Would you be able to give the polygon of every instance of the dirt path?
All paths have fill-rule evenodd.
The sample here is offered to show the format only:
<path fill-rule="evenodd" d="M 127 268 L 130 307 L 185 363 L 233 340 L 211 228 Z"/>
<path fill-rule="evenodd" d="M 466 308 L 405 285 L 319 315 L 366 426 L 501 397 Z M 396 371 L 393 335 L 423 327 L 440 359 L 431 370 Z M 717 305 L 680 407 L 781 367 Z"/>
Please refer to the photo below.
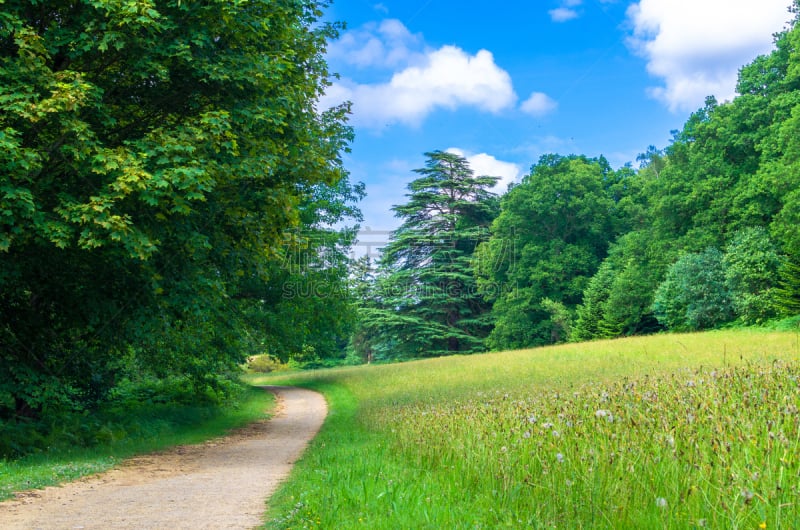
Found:
<path fill-rule="evenodd" d="M 265 509 L 265 501 L 289 472 L 293 463 L 320 428 L 327 411 L 325 400 L 319 393 L 295 388 L 266 387 L 278 396 L 277 412 L 272 419 L 256 423 L 227 437 L 194 446 L 183 446 L 167 452 L 135 458 L 108 472 L 61 486 L 26 493 L 14 500 L 0 503 L 0 529 L 30 529 L 246 529 L 258 526 Z"/>

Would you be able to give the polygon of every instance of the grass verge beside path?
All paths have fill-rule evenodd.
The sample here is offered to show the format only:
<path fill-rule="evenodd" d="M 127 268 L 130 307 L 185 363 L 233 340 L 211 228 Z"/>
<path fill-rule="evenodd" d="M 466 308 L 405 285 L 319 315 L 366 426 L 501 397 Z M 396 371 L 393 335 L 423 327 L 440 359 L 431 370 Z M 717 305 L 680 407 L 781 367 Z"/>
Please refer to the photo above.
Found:
<path fill-rule="evenodd" d="M 739 330 L 680 335 L 661 335 L 474 356 L 458 356 L 400 364 L 348 368 L 250 378 L 251 382 L 298 385 L 318 389 L 328 397 L 330 412 L 323 429 L 270 504 L 266 528 L 367 528 L 371 529 L 436 528 L 800 528 L 800 336 L 796 333 Z"/>
<path fill-rule="evenodd" d="M 221 406 L 171 406 L 163 404 L 142 410 L 140 415 L 128 419 L 127 425 L 134 426 L 124 436 L 109 430 L 104 441 L 94 447 L 44 452 L 9 461 L 0 460 L 0 500 L 10 498 L 16 492 L 54 485 L 110 469 L 124 459 L 132 456 L 166 449 L 173 446 L 198 443 L 223 435 L 229 431 L 265 417 L 265 413 L 273 409 L 275 402 L 274 395 L 257 388 L 246 388 L 235 405 Z"/>

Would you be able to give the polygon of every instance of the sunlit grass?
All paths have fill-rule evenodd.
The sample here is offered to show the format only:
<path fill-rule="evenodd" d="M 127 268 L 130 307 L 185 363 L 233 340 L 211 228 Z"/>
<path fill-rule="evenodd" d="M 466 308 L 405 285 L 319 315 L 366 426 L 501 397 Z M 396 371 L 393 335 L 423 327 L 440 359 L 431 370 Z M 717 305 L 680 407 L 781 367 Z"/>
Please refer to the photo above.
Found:
<path fill-rule="evenodd" d="M 468 357 L 451 357 L 403 364 L 341 369 L 257 379 L 316 387 L 327 394 L 332 412 L 320 436 L 271 504 L 269 528 L 551 528 L 760 528 L 800 528 L 800 442 L 798 368 L 800 349 L 797 334 L 756 331 L 729 331 L 687 335 L 664 335 Z"/>

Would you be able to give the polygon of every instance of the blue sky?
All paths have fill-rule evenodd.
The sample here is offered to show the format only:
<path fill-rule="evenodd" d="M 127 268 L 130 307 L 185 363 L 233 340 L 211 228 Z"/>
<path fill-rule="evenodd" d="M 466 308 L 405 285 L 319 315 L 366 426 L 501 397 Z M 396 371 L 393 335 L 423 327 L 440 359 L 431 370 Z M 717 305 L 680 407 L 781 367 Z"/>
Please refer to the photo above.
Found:
<path fill-rule="evenodd" d="M 411 170 L 424 166 L 426 151 L 454 150 L 468 159 L 476 173 L 502 176 L 501 193 L 512 180 L 518 180 L 545 153 L 604 155 L 615 168 L 632 161 L 650 145 L 666 147 L 672 135 L 711 93 L 721 101 L 733 97 L 738 68 L 772 49 L 772 33 L 783 29 L 792 16 L 786 11 L 792 0 L 539 0 L 508 2 L 429 0 L 334 0 L 325 17 L 347 23 L 341 38 L 330 44 L 327 57 L 332 71 L 340 75 L 320 103 L 323 108 L 347 99 L 353 103 L 352 123 L 357 137 L 344 161 L 353 181 L 365 181 L 368 195 L 361 206 L 365 217 L 363 227 L 388 231 L 399 226 L 389 207 L 405 202 L 406 184 L 416 176 Z"/>

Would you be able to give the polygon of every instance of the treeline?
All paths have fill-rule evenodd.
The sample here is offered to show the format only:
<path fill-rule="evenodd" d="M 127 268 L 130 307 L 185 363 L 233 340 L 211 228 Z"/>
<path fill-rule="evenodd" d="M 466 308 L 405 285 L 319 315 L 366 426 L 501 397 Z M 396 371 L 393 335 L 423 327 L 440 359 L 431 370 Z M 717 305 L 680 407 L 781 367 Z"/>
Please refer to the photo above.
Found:
<path fill-rule="evenodd" d="M 349 291 L 338 289 L 348 280 L 347 254 L 355 231 L 330 227 L 357 222 L 363 186 L 350 183 L 340 160 L 353 132 L 345 125 L 346 105 L 320 114 L 315 107 L 330 77 L 323 55 L 327 39 L 336 37 L 339 27 L 321 22 L 323 0 L 206 1 L 130 0 L 115 2 L 5 0 L 0 11 L 0 457 L 63 444 L 91 443 L 104 420 L 98 419 L 104 409 L 169 402 L 219 401 L 230 397 L 241 363 L 250 355 L 268 353 L 278 356 L 335 357 L 346 346 L 352 322 Z M 330 288 L 327 298 L 285 296 L 288 285 Z"/>
<path fill-rule="evenodd" d="M 626 166 L 614 171 L 603 157 L 545 155 L 521 181 L 499 199 L 488 192 L 496 180 L 473 175 L 464 159 L 450 153 L 429 152 L 427 165 L 409 187 L 408 202 L 393 209 L 402 221 L 373 276 L 362 278 L 361 320 L 350 346 L 365 359 L 388 359 L 515 348 L 671 330 L 680 331 L 708 329 L 728 324 L 751 325 L 800 313 L 800 28 L 796 22 L 775 37 L 775 50 L 741 69 L 734 101 L 720 104 L 711 96 L 662 151 L 651 146 L 637 159 L 638 167 Z"/>

